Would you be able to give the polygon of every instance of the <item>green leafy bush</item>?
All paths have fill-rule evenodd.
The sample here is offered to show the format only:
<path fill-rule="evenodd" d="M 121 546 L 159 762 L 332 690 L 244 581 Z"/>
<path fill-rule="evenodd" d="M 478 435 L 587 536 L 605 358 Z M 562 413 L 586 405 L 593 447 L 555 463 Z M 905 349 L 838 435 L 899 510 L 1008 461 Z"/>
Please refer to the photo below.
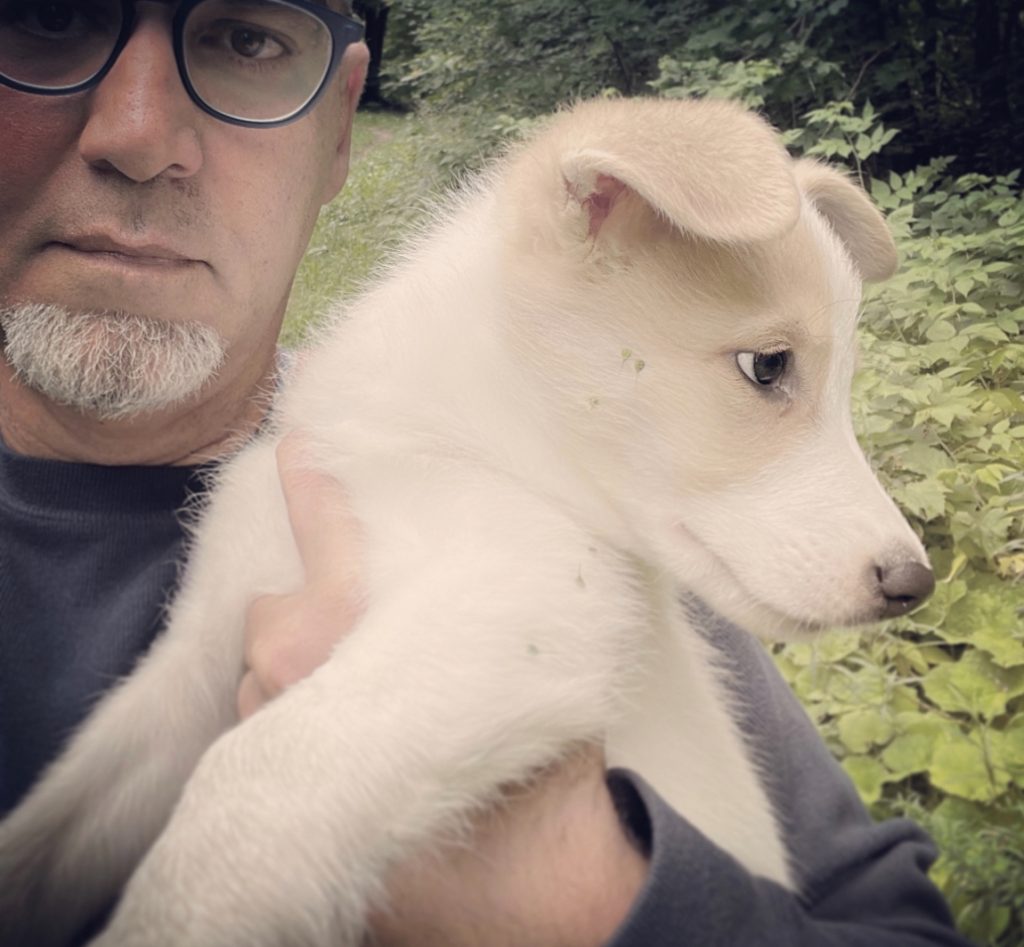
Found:
<path fill-rule="evenodd" d="M 956 0 L 894 0 L 866 3 L 849 0 L 786 0 L 777 3 L 725 4 L 709 0 L 469 0 L 446 5 L 420 0 L 392 0 L 384 64 L 390 97 L 520 116 L 545 112 L 575 96 L 588 96 L 608 87 L 627 94 L 643 93 L 652 78 L 689 95 L 724 89 L 738 97 L 755 76 L 764 88 L 759 105 L 779 127 L 795 127 L 804 113 L 824 102 L 871 99 L 889 124 L 902 129 L 901 137 L 885 155 L 887 166 L 902 171 L 946 153 L 957 154 L 960 168 L 1002 171 L 1015 167 L 1024 148 L 1024 69 L 1024 15 L 1019 0 L 990 0 L 977 4 Z"/>
<path fill-rule="evenodd" d="M 399 23 L 400 40 L 389 48 L 385 63 L 390 72 L 392 94 L 445 107 L 464 107 L 493 112 L 507 112 L 517 117 L 547 111 L 574 96 L 589 96 L 608 86 L 629 93 L 641 91 L 654 72 L 658 51 L 665 51 L 703 4 L 692 0 L 589 0 L 585 3 L 562 0 L 509 0 L 500 4 L 482 0 L 465 0 L 459 4 L 441 5 L 423 0 L 402 0 L 393 6 L 392 18 Z"/>
<path fill-rule="evenodd" d="M 883 482 L 922 535 L 940 582 L 928 605 L 864 638 L 838 634 L 818 644 L 775 648 L 777 662 L 865 799 L 878 815 L 906 814 L 927 826 L 943 853 L 934 870 L 964 931 L 978 942 L 1009 947 L 1024 943 L 1024 422 L 1024 210 L 1018 176 L 948 175 L 949 161 L 939 160 L 912 172 L 867 182 L 873 198 L 887 212 L 904 260 L 898 275 L 867 294 L 861 332 L 863 364 L 855 388 L 855 417 L 860 437 Z M 809 150 L 862 165 L 888 137 L 872 111 L 843 104 L 810 114 L 810 127 L 790 136 L 792 142 L 815 142 Z M 831 135 L 812 127 L 837 116 Z"/>

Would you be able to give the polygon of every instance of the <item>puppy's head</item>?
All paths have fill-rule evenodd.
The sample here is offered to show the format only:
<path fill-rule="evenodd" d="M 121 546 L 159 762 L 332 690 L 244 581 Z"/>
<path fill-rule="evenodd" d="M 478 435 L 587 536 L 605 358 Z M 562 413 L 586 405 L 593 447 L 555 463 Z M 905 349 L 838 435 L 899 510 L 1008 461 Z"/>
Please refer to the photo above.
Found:
<path fill-rule="evenodd" d="M 827 166 L 790 159 L 767 124 L 729 103 L 644 101 L 591 102 L 560 118 L 511 162 L 503 195 L 508 234 L 507 291 L 513 302 L 515 339 L 562 411 L 573 451 L 620 510 L 637 546 L 672 570 L 684 586 L 747 627 L 776 637 L 901 614 L 928 595 L 933 580 L 919 541 L 877 482 L 853 436 L 849 406 L 861 281 L 889 276 L 897 255 L 883 220 L 859 189 Z"/>

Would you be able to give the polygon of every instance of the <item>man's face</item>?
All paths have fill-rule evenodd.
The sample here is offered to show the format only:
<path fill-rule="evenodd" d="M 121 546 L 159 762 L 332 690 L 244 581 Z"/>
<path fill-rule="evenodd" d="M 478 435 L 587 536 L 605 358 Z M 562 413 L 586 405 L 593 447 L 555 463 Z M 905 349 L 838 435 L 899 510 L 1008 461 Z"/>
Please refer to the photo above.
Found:
<path fill-rule="evenodd" d="M 94 90 L 69 96 L 38 96 L 0 87 L 0 302 L 0 307 L 32 303 L 55 304 L 75 313 L 114 311 L 166 322 L 196 321 L 215 330 L 226 344 L 226 360 L 212 390 L 227 390 L 270 359 L 290 286 L 320 206 L 339 190 L 347 170 L 348 134 L 366 48 L 349 47 L 341 71 L 314 109 L 300 120 L 279 128 L 255 129 L 229 125 L 203 113 L 189 99 L 176 69 L 170 38 L 171 6 L 142 2 L 133 35 L 110 72 Z"/>

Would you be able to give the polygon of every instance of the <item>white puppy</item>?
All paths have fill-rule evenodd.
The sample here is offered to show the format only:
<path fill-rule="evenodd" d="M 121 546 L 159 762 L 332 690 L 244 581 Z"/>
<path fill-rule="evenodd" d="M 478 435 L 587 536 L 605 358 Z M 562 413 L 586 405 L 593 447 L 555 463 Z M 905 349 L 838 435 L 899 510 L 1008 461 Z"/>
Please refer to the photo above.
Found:
<path fill-rule="evenodd" d="M 466 194 L 370 294 L 339 318 L 281 394 L 275 428 L 228 464 L 199 531 L 167 632 L 136 672 L 101 704 L 64 754 L 0 829 L 0 942 L 45 947 L 59 942 L 131 878 L 114 920 L 97 942 L 105 947 L 356 945 L 387 866 L 580 741 L 606 740 L 612 761 L 637 768 L 688 818 L 755 872 L 792 886 L 794 874 L 750 751 L 737 731 L 707 648 L 688 623 L 679 595 L 695 595 L 743 626 L 777 637 L 901 613 L 928 593 L 932 581 L 920 543 L 878 484 L 853 437 L 848 406 L 861 280 L 888 275 L 896 255 L 883 221 L 859 190 L 825 166 L 790 159 L 765 123 L 727 103 L 649 101 L 595 101 L 561 115 Z M 344 482 L 367 538 L 353 555 L 365 565 L 368 608 L 325 665 L 243 724 L 234 727 L 244 610 L 255 595 L 292 591 L 304 581 L 274 467 L 276 440 L 293 429 L 310 438 L 314 465 Z"/>

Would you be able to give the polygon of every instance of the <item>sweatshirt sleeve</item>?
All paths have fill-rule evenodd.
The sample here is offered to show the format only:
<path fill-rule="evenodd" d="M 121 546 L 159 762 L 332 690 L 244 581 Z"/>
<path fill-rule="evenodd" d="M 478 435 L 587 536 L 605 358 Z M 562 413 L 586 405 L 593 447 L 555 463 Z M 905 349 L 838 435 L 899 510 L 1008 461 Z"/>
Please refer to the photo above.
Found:
<path fill-rule="evenodd" d="M 650 853 L 650 876 L 632 910 L 607 947 L 893 947 L 969 947 L 969 942 L 955 932 L 945 900 L 925 874 L 937 855 L 933 843 L 919 827 L 904 819 L 875 823 L 764 649 L 742 632 L 721 623 L 711 631 L 745 691 L 741 723 L 771 767 L 763 778 L 780 820 L 798 881 L 799 894 L 751 873 L 666 804 L 639 776 L 623 769 L 609 772 L 609 786 L 628 827 Z"/>

